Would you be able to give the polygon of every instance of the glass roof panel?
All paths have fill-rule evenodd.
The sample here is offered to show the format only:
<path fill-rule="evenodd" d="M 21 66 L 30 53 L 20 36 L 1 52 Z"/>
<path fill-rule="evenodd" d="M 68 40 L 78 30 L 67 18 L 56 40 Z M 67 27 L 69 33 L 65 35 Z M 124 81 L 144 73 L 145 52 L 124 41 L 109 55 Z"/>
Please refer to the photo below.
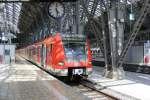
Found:
<path fill-rule="evenodd" d="M 9 30 L 10 28 L 6 26 L 12 25 L 10 26 L 15 28 L 14 29 L 13 31 L 19 31 L 17 30 L 19 29 L 15 30 L 18 24 L 19 15 L 20 15 L 21 6 L 22 4 L 18 2 L 13 3 L 13 2 L 10 3 L 1 3 L 0 6 L 0 18 L 2 18 L 2 20 L 0 20 L 0 23 L 2 23 L 1 28 L 2 30 L 3 27 L 7 27 L 4 29 L 7 29 L 7 31 L 11 31 Z"/>

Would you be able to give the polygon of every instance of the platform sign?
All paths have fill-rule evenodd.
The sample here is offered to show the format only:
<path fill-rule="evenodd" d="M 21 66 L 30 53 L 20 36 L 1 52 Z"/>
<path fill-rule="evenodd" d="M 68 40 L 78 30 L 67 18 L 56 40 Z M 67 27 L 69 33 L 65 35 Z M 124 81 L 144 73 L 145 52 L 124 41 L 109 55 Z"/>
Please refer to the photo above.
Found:
<path fill-rule="evenodd" d="M 146 43 L 144 43 L 144 63 L 146 64 L 150 64 L 150 42 L 149 41 Z"/>

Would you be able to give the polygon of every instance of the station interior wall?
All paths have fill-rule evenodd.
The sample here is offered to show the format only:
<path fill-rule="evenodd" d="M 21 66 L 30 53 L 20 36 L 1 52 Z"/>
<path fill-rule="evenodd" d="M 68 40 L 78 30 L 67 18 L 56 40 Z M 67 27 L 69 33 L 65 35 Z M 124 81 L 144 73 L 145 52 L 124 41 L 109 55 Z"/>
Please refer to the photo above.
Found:
<path fill-rule="evenodd" d="M 143 64 L 144 62 L 144 46 L 132 46 L 129 50 L 127 54 L 125 59 L 125 63 L 138 64 Z"/>

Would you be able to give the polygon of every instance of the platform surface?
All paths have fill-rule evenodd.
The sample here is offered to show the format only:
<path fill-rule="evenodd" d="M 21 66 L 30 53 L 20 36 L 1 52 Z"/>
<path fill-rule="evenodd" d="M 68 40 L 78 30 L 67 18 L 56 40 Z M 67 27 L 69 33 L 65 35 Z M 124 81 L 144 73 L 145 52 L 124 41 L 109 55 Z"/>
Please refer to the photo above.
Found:
<path fill-rule="evenodd" d="M 80 94 L 79 94 L 74 91 L 68 86 L 59 81 L 45 72 L 33 65 L 28 62 L 22 58 L 21 57 L 17 57 L 17 61 L 16 64 L 8 65 L 0 65 L 0 100 L 86 100 L 88 99 Z"/>
<path fill-rule="evenodd" d="M 114 80 L 102 77 L 104 68 L 100 67 L 98 67 L 94 66 L 94 70 L 93 74 L 89 77 L 89 81 L 90 80 L 96 83 L 100 86 L 101 91 L 103 91 L 103 92 L 118 98 L 124 100 L 129 100 L 127 99 L 134 100 L 150 100 L 150 75 L 146 74 L 137 73 L 131 72 L 125 72 L 125 78 L 122 80 Z"/>

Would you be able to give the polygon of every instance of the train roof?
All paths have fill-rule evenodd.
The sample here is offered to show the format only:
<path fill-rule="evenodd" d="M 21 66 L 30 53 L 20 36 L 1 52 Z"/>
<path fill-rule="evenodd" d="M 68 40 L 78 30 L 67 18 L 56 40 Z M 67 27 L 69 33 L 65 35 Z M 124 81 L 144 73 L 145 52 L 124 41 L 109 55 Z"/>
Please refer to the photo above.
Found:
<path fill-rule="evenodd" d="M 49 43 L 53 41 L 53 39 L 56 35 L 61 37 L 62 41 L 66 42 L 64 41 L 69 42 L 85 42 L 86 40 L 86 36 L 82 34 L 72 34 L 58 33 L 58 32 L 54 35 L 52 35 L 42 39 L 43 40 L 36 41 L 36 42 L 32 44 L 27 46 L 28 47 L 30 47 L 38 45 L 42 43 L 48 44 Z"/>

